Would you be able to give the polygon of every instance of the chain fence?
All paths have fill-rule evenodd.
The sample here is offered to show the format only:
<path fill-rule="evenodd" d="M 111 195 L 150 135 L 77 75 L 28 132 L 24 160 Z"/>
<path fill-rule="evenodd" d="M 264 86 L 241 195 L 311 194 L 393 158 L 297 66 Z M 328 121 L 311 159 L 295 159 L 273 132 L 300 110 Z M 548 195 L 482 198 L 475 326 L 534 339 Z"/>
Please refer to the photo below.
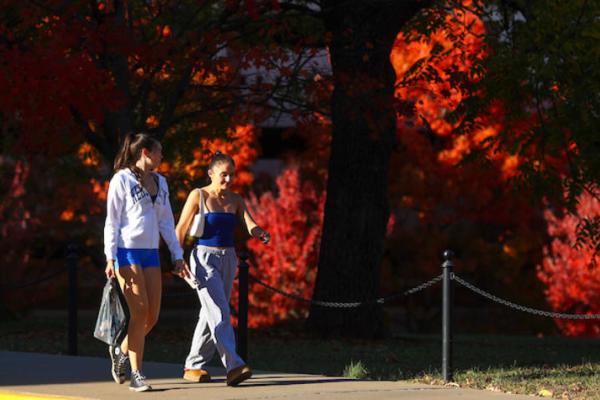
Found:
<path fill-rule="evenodd" d="M 340 302 L 324 301 L 311 299 L 307 299 L 295 294 L 288 293 L 280 289 L 274 287 L 262 281 L 251 274 L 250 273 L 249 279 L 271 291 L 291 299 L 308 304 L 331 308 L 356 308 L 366 304 L 383 304 L 399 297 L 411 295 L 434 285 L 442 280 L 443 275 L 441 274 L 419 285 L 405 291 L 387 296 L 369 300 L 353 302 Z"/>
<path fill-rule="evenodd" d="M 24 283 L 20 283 L 9 285 L 0 285 L 0 290 L 7 291 L 23 289 L 32 286 L 40 284 L 50 280 L 66 272 L 69 269 L 65 268 L 60 270 L 59 270 L 47 275 L 47 276 L 34 280 Z"/>
<path fill-rule="evenodd" d="M 322 307 L 346 309 L 357 308 L 367 304 L 383 304 L 388 303 L 397 298 L 411 295 L 417 293 L 437 284 L 443 280 L 443 273 L 433 278 L 407 290 L 386 296 L 373 299 L 350 302 L 327 301 L 312 299 L 308 299 L 296 294 L 287 292 L 268 284 L 250 273 L 249 279 L 268 290 L 293 300 L 304 303 Z M 455 281 L 460 285 L 485 298 L 494 302 L 515 310 L 539 316 L 558 319 L 585 320 L 593 320 L 600 319 L 600 314 L 574 314 L 555 312 L 533 308 L 515 303 L 492 294 L 466 281 L 454 273 L 451 273 L 450 279 Z M 43 283 L 61 275 L 69 270 L 65 268 L 48 275 L 28 282 L 9 285 L 0 285 L 0 289 L 4 291 L 18 290 Z M 166 293 L 162 297 L 186 297 L 195 295 L 195 291 L 188 291 L 181 293 Z M 84 273 L 89 276 L 92 275 L 89 271 L 84 270 Z M 94 276 L 99 281 L 103 279 Z"/>
<path fill-rule="evenodd" d="M 442 374 L 445 382 L 452 382 L 452 305 L 452 281 L 489 300 L 515 310 L 543 317 L 558 319 L 583 320 L 600 320 L 600 314 L 572 314 L 542 310 L 514 303 L 490 293 L 468 282 L 457 275 L 451 269 L 455 266 L 451 260 L 453 255 L 451 251 L 447 251 L 443 253 L 446 261 L 442 264 L 443 273 L 409 289 L 382 297 L 349 302 L 309 299 L 297 294 L 284 291 L 269 284 L 249 273 L 246 258 L 242 257 L 240 263 L 240 273 L 238 277 L 240 284 L 240 288 L 244 287 L 244 296 L 247 296 L 248 284 L 250 280 L 270 291 L 290 299 L 307 304 L 323 307 L 338 309 L 353 309 L 369 304 L 383 305 L 397 298 L 408 296 L 418 293 L 443 281 L 442 302 L 443 323 L 442 336 Z M 82 271 L 88 278 L 101 282 L 103 278 L 85 269 L 78 268 L 78 256 L 74 253 L 70 253 L 67 257 L 67 268 L 60 269 L 43 277 L 27 282 L 9 285 L 5 284 L 0 285 L 0 292 L 20 289 L 40 284 L 50 280 L 68 271 L 69 275 L 69 291 L 68 295 L 69 311 L 69 320 L 68 327 L 69 347 L 68 354 L 77 355 L 77 270 Z M 239 311 L 230 305 L 231 313 L 238 316 L 238 336 L 240 353 L 247 360 L 247 322 L 248 306 L 247 301 L 239 303 Z M 196 295 L 198 291 L 189 289 L 184 292 L 163 294 L 163 297 L 186 297 Z"/>
<path fill-rule="evenodd" d="M 274 287 L 264 282 L 250 274 L 249 279 L 271 291 L 279 294 L 283 296 L 303 303 L 332 308 L 355 308 L 367 304 L 383 304 L 399 297 L 411 295 L 428 288 L 440 282 L 443 278 L 443 273 L 423 283 L 405 291 L 387 296 L 371 300 L 356 302 L 339 302 L 315 300 L 307 299 L 295 294 L 289 293 Z M 470 290 L 490 300 L 516 310 L 540 316 L 560 319 L 589 320 L 600 319 L 600 314 L 572 314 L 555 312 L 537 309 L 517 304 L 501 298 L 481 289 L 452 273 L 451 279 Z"/>
<path fill-rule="evenodd" d="M 501 298 L 490 293 L 464 280 L 455 274 L 452 274 L 451 279 L 470 290 L 492 301 L 513 309 L 535 315 L 559 319 L 585 320 L 600 319 L 600 314 L 574 314 L 560 313 L 537 309 L 517 304 Z"/>

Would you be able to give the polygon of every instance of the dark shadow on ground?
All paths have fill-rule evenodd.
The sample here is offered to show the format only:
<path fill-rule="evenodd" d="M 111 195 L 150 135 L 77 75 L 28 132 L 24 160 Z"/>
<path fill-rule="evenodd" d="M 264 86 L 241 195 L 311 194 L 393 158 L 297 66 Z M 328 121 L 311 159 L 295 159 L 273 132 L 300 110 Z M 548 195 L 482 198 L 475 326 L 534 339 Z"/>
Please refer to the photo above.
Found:
<path fill-rule="evenodd" d="M 81 357 L 32 353 L 8 352 L 0 352 L 0 386 L 11 386 L 57 384 L 81 383 L 88 382 L 112 382 L 109 360 L 95 357 Z M 353 381 L 352 379 L 340 378 L 311 378 L 305 375 L 294 374 L 290 375 L 269 373 L 263 374 L 255 372 L 253 378 L 240 385 L 245 387 L 260 386 L 299 385 Z M 226 386 L 226 381 L 222 378 L 214 378 L 210 384 L 187 382 L 180 378 L 181 370 L 180 366 L 175 364 L 145 362 L 144 367 L 144 373 L 150 380 L 157 379 L 173 378 L 173 381 L 159 385 L 178 385 L 172 390 L 182 390 L 189 386 L 197 387 L 216 384 Z M 224 369 L 208 368 L 212 376 L 223 376 Z M 162 391 L 171 389 L 158 387 L 155 391 Z"/>
<path fill-rule="evenodd" d="M 110 361 L 108 357 L 105 359 L 93 357 L 60 356 L 47 354 L 14 352 L 0 352 L 0 386 L 33 385 L 93 382 L 112 382 L 110 370 Z M 155 378 L 165 378 L 179 376 L 180 369 L 167 364 L 148 362 L 144 367 L 146 375 Z"/>

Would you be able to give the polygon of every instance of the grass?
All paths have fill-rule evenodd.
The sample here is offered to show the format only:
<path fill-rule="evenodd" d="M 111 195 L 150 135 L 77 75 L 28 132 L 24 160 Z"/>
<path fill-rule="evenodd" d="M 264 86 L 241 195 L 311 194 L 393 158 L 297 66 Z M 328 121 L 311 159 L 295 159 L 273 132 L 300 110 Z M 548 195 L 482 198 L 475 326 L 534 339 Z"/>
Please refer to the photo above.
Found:
<path fill-rule="evenodd" d="M 461 371 L 457 376 L 457 381 L 474 388 L 525 394 L 545 394 L 555 398 L 568 399 L 600 399 L 600 363 L 583 362 L 576 365 L 560 364 L 553 366 L 548 365 L 534 366 L 516 366 L 512 368 L 490 368 L 486 370 L 472 369 Z"/>
<path fill-rule="evenodd" d="M 342 376 L 349 378 L 360 379 L 364 379 L 369 376 L 369 372 L 364 366 L 361 361 L 355 362 L 351 360 L 350 364 L 345 367 L 343 371 Z"/>
<path fill-rule="evenodd" d="M 522 394 L 547 395 L 560 399 L 600 399 L 600 341 L 558 337 L 486 336 L 469 335 L 456 337 L 454 343 L 454 379 L 459 386 Z M 406 380 L 440 385 L 441 343 L 437 335 L 409 335 L 377 341 L 349 340 L 321 340 L 302 331 L 301 327 L 287 327 L 249 332 L 249 358 L 251 366 L 258 370 L 320 374 L 378 380 Z M 29 318 L 20 321 L 4 322 L 0 326 L 0 350 L 64 353 L 67 347 L 66 318 Z M 195 321 L 191 312 L 191 318 L 162 319 L 147 339 L 145 360 L 182 363 L 188 351 Z M 92 337 L 93 318 L 79 318 L 79 354 L 106 357 L 106 346 Z"/>

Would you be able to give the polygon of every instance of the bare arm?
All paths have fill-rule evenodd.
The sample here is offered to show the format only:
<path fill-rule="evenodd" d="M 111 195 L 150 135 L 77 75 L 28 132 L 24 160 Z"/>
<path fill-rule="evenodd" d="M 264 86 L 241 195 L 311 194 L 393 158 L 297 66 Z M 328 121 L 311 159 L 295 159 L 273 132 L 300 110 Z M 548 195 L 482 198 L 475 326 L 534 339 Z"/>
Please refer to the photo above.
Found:
<path fill-rule="evenodd" d="M 182 210 L 179 220 L 175 229 L 177 238 L 180 244 L 183 246 L 187 232 L 189 228 L 191 222 L 194 216 L 198 212 L 199 204 L 199 189 L 195 189 L 190 192 Z"/>
<path fill-rule="evenodd" d="M 238 215 L 244 223 L 250 236 L 258 238 L 266 243 L 270 240 L 270 236 L 268 232 L 259 227 L 253 218 L 248 209 L 243 198 L 238 195 L 237 198 L 238 204 L 237 211 Z"/>

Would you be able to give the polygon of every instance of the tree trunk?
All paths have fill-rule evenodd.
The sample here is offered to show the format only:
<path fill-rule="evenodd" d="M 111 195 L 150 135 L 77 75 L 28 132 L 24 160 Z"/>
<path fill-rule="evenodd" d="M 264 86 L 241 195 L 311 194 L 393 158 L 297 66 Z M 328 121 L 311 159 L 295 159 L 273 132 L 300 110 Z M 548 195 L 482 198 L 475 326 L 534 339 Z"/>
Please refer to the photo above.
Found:
<path fill-rule="evenodd" d="M 403 24 L 425 5 L 423 1 L 368 1 L 360 0 L 339 2 L 332 0 L 322 2 L 326 28 L 331 35 L 330 54 L 335 87 L 331 98 L 332 128 L 332 139 L 324 223 L 318 272 L 313 298 L 320 301 L 352 302 L 375 299 L 379 296 L 380 266 L 383 253 L 385 232 L 389 216 L 388 189 L 389 160 L 395 144 L 396 120 L 393 105 L 395 75 L 389 57 L 396 36 Z M 337 335 L 372 338 L 383 335 L 383 321 L 381 307 L 373 302 L 357 308 L 328 308 L 312 306 L 309 319 L 309 327 L 324 335 Z"/>

